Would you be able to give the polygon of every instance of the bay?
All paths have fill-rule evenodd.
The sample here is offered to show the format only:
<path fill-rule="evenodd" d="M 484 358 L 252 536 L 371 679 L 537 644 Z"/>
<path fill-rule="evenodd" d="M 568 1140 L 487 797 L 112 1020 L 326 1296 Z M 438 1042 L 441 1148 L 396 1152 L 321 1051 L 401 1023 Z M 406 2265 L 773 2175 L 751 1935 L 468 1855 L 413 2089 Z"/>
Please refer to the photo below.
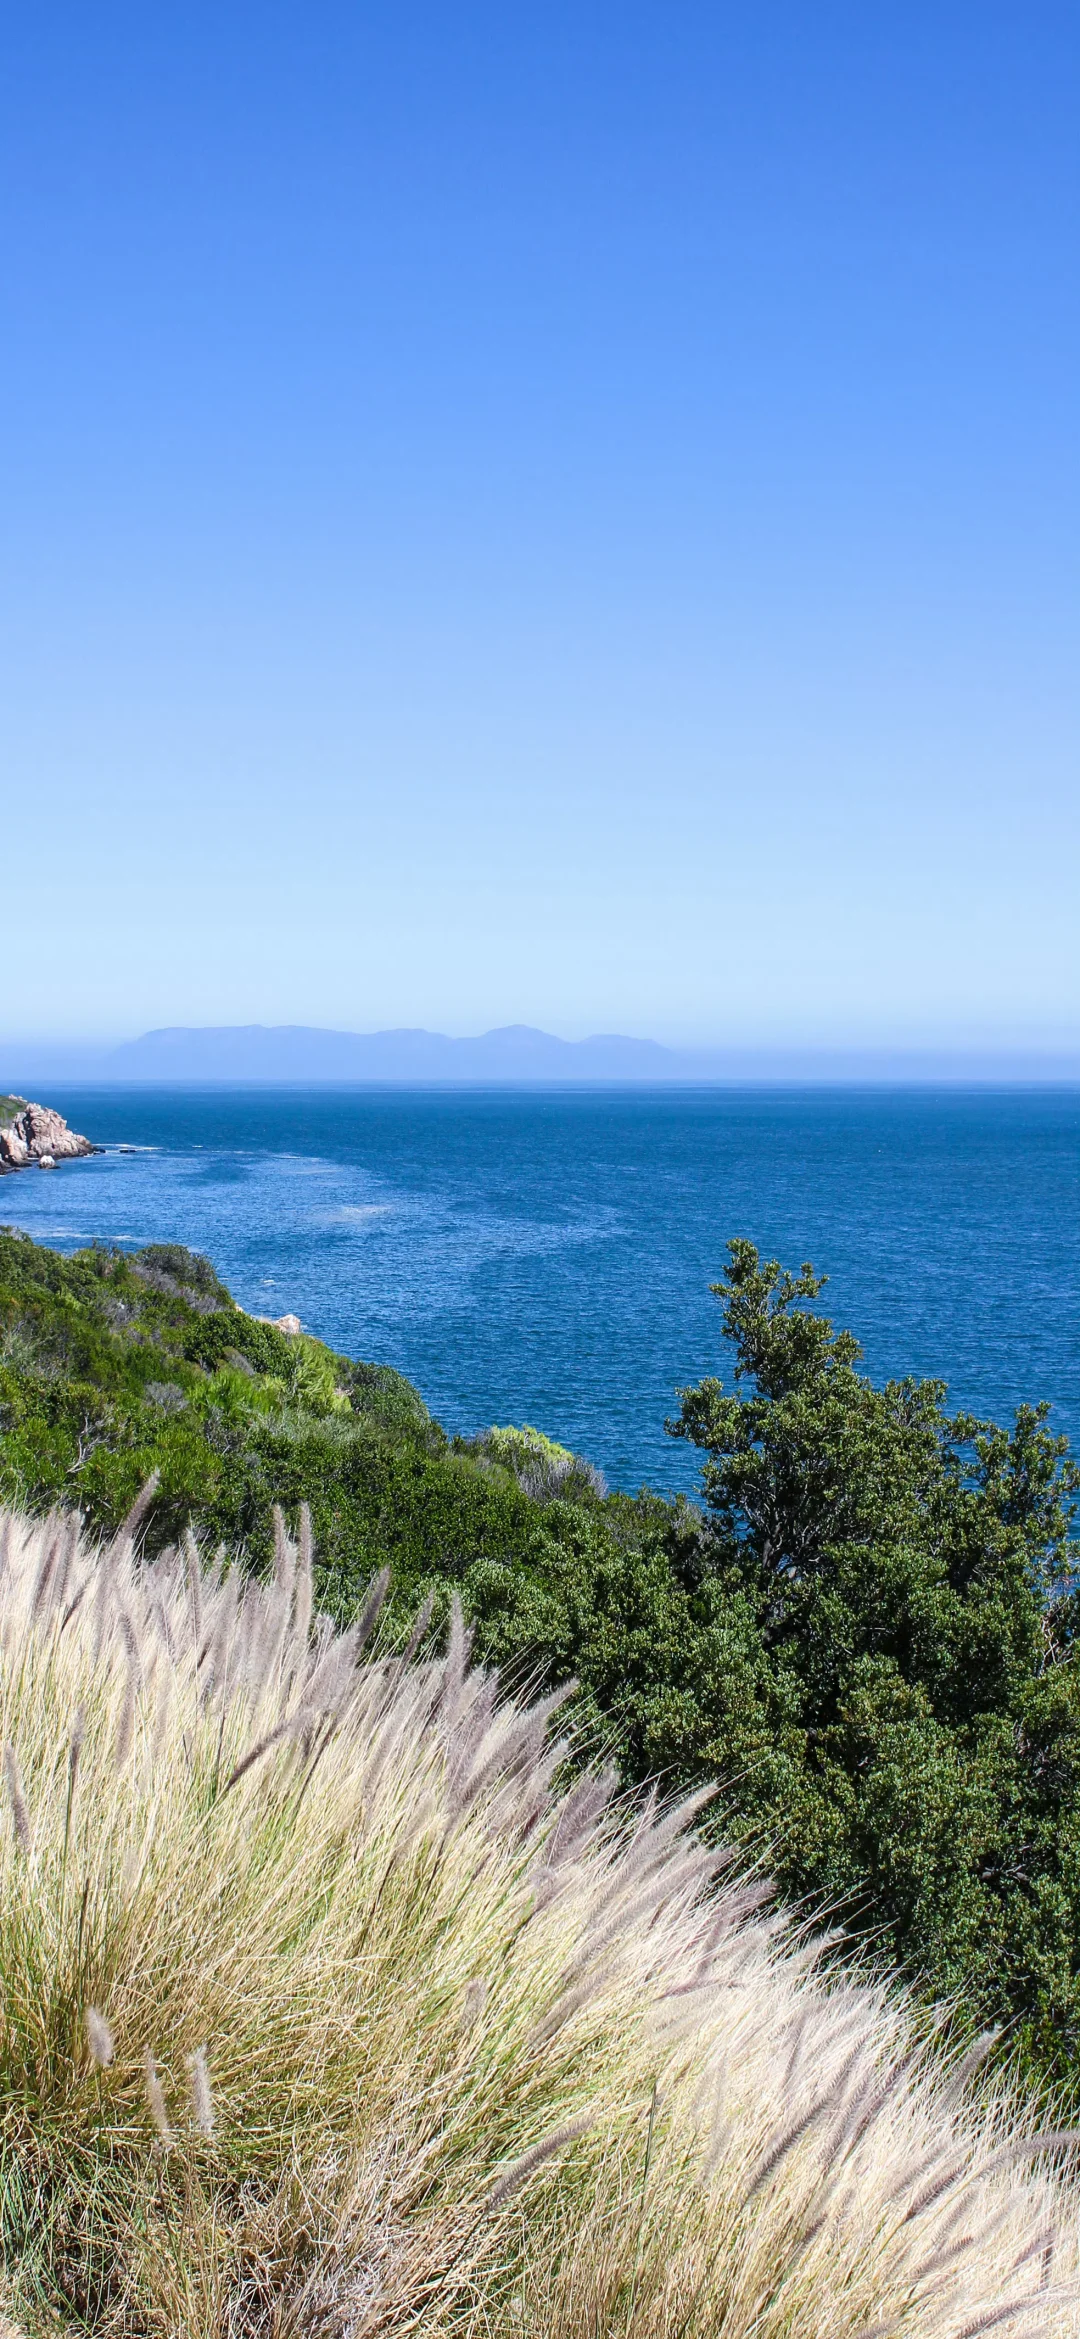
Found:
<path fill-rule="evenodd" d="M 392 1364 L 408 1375 L 449 1430 L 528 1420 L 593 1459 L 614 1485 L 693 1489 L 696 1458 L 663 1432 L 680 1384 L 729 1367 L 708 1285 L 720 1274 L 729 1237 L 745 1234 L 792 1266 L 808 1258 L 831 1279 L 820 1304 L 858 1335 L 875 1379 L 916 1372 L 946 1379 L 952 1404 L 1005 1420 L 1021 1400 L 1050 1399 L 1053 1423 L 1080 1448 L 1080 1091 L 736 1089 L 125 1089 L 57 1089 L 46 1099 L 107 1150 L 100 1157 L 3 1181 L 0 1218 L 65 1251 L 95 1239 L 127 1247 L 175 1239 L 207 1253 L 242 1305 L 266 1316 L 291 1312 L 338 1350 Z"/>

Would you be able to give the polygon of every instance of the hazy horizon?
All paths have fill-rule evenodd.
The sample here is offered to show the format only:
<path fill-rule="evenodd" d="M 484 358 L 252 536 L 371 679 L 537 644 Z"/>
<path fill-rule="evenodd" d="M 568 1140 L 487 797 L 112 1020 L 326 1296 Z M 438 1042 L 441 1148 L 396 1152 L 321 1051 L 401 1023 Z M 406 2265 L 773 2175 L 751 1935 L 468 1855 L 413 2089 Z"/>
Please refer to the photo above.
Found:
<path fill-rule="evenodd" d="M 942 1027 L 937 1030 L 839 1027 L 828 1033 L 792 1025 L 743 1031 L 718 1031 L 695 1039 L 667 1029 L 630 1028 L 629 1018 L 602 1026 L 583 1023 L 576 1029 L 490 1015 L 464 1026 L 422 1018 L 407 1020 L 403 1015 L 384 1022 L 313 1021 L 287 1017 L 234 1019 L 223 1016 L 207 1021 L 131 1022 L 124 1027 L 92 1030 L 75 1026 L 32 1029 L 0 1026 L 0 1049 L 13 1046 L 70 1047 L 110 1050 L 162 1031 L 313 1031 L 365 1037 L 418 1032 L 454 1040 L 470 1040 L 505 1031 L 539 1032 L 572 1045 L 600 1038 L 628 1038 L 676 1052 L 803 1050 L 825 1052 L 854 1050 L 1041 1054 L 1080 1050 L 1080 1024 L 1020 1031 Z"/>
<path fill-rule="evenodd" d="M 1074 1085 L 1080 1082 L 1080 1046 L 1047 1049 L 757 1046 L 750 1045 L 678 1050 L 629 1034 L 594 1034 L 575 1040 L 527 1026 L 502 1026 L 474 1035 L 450 1035 L 414 1026 L 364 1033 L 308 1025 L 167 1027 L 112 1045 L 0 1040 L 0 1089 L 23 1094 L 31 1085 L 194 1085 L 241 1086 L 430 1085 L 691 1084 L 926 1085 Z"/>

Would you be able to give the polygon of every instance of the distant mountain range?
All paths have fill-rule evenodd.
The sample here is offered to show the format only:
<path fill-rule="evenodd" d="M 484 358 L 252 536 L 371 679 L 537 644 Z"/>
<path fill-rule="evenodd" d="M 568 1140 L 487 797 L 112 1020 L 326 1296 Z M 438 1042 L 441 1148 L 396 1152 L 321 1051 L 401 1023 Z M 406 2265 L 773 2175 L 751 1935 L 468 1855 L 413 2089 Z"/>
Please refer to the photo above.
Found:
<path fill-rule="evenodd" d="M 362 1034 L 291 1025 L 171 1028 L 156 1030 L 112 1048 L 0 1042 L 0 1083 L 21 1090 L 43 1082 L 280 1083 L 382 1082 L 395 1084 L 492 1083 L 780 1083 L 1080 1082 L 1080 1047 L 1070 1051 L 777 1047 L 676 1050 L 648 1040 L 606 1034 L 570 1042 L 526 1025 L 510 1025 L 468 1039 L 408 1028 Z"/>
<path fill-rule="evenodd" d="M 361 1034 L 300 1026 L 256 1026 L 201 1029 L 172 1028 L 152 1032 L 113 1051 L 109 1065 L 114 1077 L 169 1080 L 360 1081 L 417 1082 L 527 1080 L 653 1080 L 670 1076 L 671 1052 L 651 1042 L 608 1036 L 571 1043 L 525 1025 L 503 1027 L 474 1038 L 455 1038 L 422 1029 L 406 1028 Z"/>

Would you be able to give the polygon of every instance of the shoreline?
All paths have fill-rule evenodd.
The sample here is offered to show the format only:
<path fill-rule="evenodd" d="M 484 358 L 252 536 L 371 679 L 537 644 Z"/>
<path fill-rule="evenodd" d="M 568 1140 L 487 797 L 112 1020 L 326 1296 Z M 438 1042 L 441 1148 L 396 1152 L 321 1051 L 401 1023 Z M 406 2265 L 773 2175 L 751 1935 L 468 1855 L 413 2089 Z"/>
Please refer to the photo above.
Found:
<path fill-rule="evenodd" d="M 11 1094 L 0 1101 L 0 1177 L 34 1167 L 53 1171 L 61 1161 L 75 1160 L 103 1153 L 105 1149 L 69 1127 L 64 1117 L 52 1108 Z"/>

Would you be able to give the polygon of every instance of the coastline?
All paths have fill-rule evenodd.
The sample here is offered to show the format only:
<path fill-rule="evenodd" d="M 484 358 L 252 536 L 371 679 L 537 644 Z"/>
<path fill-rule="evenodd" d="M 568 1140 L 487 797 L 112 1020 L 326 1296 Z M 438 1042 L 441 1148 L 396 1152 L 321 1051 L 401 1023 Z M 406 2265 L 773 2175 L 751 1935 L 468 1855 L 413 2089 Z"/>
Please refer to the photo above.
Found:
<path fill-rule="evenodd" d="M 54 1109 L 17 1096 L 8 1096 L 0 1100 L 0 1175 L 9 1175 L 31 1167 L 52 1171 L 60 1162 L 102 1153 L 105 1149 L 69 1127 L 64 1117 Z M 9 1119 L 8 1109 L 17 1108 Z"/>

